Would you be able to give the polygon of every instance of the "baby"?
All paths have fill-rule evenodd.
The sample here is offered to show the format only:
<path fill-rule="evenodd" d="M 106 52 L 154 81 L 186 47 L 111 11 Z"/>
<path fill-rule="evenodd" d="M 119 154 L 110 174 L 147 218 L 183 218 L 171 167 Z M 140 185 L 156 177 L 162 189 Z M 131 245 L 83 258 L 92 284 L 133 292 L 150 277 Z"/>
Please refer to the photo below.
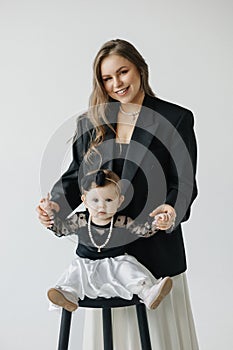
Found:
<path fill-rule="evenodd" d="M 73 312 L 78 308 L 78 301 L 86 296 L 90 298 L 105 297 L 103 298 L 119 297 L 132 300 L 133 294 L 137 294 L 148 309 L 155 309 L 172 288 L 172 279 L 167 277 L 157 280 L 147 269 L 132 256 L 127 254 L 127 245 L 139 237 L 148 238 L 157 232 L 154 222 L 156 218 L 149 218 L 145 224 L 138 224 L 129 217 L 116 215 L 125 197 L 121 194 L 120 179 L 115 173 L 109 170 L 99 170 L 84 177 L 81 182 L 82 200 L 86 208 L 86 212 L 76 212 L 71 218 L 62 220 L 56 210 L 56 204 L 50 201 L 48 197 L 41 200 L 40 207 L 50 215 L 53 213 L 53 224 L 49 227 L 58 237 L 74 234 L 78 235 L 79 242 L 76 250 L 77 256 L 57 282 L 56 287 L 48 290 L 48 297 L 52 304 Z"/>

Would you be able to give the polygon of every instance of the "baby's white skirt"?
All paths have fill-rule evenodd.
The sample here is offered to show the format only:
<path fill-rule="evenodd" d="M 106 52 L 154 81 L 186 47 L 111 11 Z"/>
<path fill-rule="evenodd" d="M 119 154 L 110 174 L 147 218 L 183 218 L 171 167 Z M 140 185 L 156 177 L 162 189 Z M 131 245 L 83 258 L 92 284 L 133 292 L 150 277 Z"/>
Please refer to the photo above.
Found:
<path fill-rule="evenodd" d="M 77 299 L 82 299 L 86 296 L 90 298 L 104 297 L 108 298 L 116 296 L 126 299 L 131 299 L 134 294 L 139 294 L 143 288 L 150 287 L 158 282 L 149 271 L 132 256 L 128 255 L 122 255 L 114 258 L 107 258 L 96 260 L 92 260 L 78 257 L 74 259 L 66 271 L 62 275 L 57 282 L 56 285 L 62 289 L 73 293 Z"/>
<path fill-rule="evenodd" d="M 153 350 L 198 350 L 198 346 L 191 308 L 185 272 L 177 276 L 173 277 L 173 287 L 171 291 L 155 310 L 147 310 L 147 314 L 152 347 Z M 135 306 L 131 306 L 126 308 L 118 308 L 112 309 L 113 325 L 113 332 L 114 350 L 141 350 L 139 334 Z M 85 319 L 83 341 L 83 350 L 103 350 L 102 320 L 101 309 L 85 309 Z"/>

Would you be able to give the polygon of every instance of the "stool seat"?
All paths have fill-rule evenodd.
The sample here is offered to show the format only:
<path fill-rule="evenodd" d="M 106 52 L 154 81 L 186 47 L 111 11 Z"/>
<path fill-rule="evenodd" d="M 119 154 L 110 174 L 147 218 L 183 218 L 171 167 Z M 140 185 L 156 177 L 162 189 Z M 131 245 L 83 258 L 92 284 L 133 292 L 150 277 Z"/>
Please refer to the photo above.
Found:
<path fill-rule="evenodd" d="M 86 297 L 82 300 L 79 300 L 79 307 L 92 308 L 110 308 L 125 307 L 135 305 L 141 303 L 140 300 L 137 295 L 133 295 L 133 298 L 129 300 L 118 297 L 107 298 L 99 297 L 95 299 L 93 299 Z"/>
<path fill-rule="evenodd" d="M 82 300 L 79 300 L 79 307 L 90 308 L 102 308 L 103 329 L 104 350 L 113 350 L 112 320 L 111 313 L 111 308 L 126 307 L 136 305 L 136 310 L 137 316 L 142 350 L 152 350 L 150 339 L 147 317 L 145 306 L 140 300 L 137 295 L 133 295 L 133 298 L 130 300 L 123 299 L 118 297 L 106 298 L 99 297 L 95 299 L 93 299 L 86 297 Z M 58 346 L 58 350 L 68 350 L 70 328 L 72 313 L 62 308 L 62 314 L 60 328 L 59 342 Z"/>

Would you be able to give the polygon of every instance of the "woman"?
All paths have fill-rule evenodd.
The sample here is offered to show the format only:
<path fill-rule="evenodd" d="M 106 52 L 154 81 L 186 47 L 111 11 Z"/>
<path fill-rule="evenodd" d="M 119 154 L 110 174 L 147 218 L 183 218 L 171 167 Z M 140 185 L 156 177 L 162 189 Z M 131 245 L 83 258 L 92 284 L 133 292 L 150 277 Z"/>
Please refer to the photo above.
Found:
<path fill-rule="evenodd" d="M 196 164 L 196 143 L 193 128 L 193 116 L 190 111 L 180 106 L 161 100 L 155 96 L 148 82 L 148 66 L 138 51 L 128 42 L 117 39 L 105 43 L 97 54 L 94 64 L 93 90 L 90 99 L 90 107 L 88 113 L 78 118 L 77 131 L 73 146 L 73 160 L 68 170 L 55 185 L 52 191 L 52 199 L 65 217 L 81 203 L 79 185 L 80 179 L 89 171 L 102 167 L 115 171 L 125 184 L 124 191 L 126 205 L 120 209 L 123 214 L 143 222 L 148 213 L 152 216 L 162 213 L 168 213 L 166 221 L 160 221 L 155 224 L 161 230 L 152 237 L 143 241 L 139 239 L 128 246 L 128 253 L 134 256 L 152 272 L 156 278 L 172 275 L 174 288 L 167 299 L 153 315 L 148 312 L 153 347 L 161 350 L 198 349 L 189 301 L 185 274 L 186 266 L 185 252 L 182 235 L 181 223 L 189 218 L 191 205 L 197 194 L 195 178 Z M 140 349 L 139 340 L 135 337 L 136 327 L 134 310 L 114 310 L 115 330 L 120 336 L 113 336 L 117 348 L 132 350 Z M 101 349 L 101 340 L 91 340 L 91 337 L 84 337 L 84 349 Z M 93 322 L 99 314 L 91 312 L 86 322 L 89 333 L 92 326 L 98 327 L 99 322 Z M 51 219 L 38 207 L 40 221 L 46 226 L 51 225 Z M 127 332 L 127 327 L 132 330 Z"/>

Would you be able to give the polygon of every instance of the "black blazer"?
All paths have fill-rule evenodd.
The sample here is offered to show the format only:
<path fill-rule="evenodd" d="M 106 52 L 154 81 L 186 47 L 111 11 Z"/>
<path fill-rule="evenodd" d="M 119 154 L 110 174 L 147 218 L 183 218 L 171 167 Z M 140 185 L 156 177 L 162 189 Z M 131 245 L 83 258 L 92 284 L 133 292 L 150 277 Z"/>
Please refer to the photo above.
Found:
<path fill-rule="evenodd" d="M 196 167 L 196 142 L 193 127 L 194 122 L 192 112 L 180 106 L 162 100 L 158 98 L 145 95 L 141 111 L 135 127 L 122 169 L 122 179 L 124 179 L 124 193 L 126 198 L 124 206 L 121 210 L 123 214 L 143 222 L 150 212 L 162 203 L 168 203 L 176 209 L 177 214 L 176 227 L 171 233 L 160 231 L 152 237 L 147 239 L 139 239 L 126 247 L 127 253 L 133 255 L 157 277 L 176 275 L 186 270 L 186 263 L 185 252 L 182 235 L 181 222 L 189 218 L 191 205 L 197 194 L 197 188 L 195 179 Z M 84 114 L 77 121 L 77 134 L 73 147 L 73 160 L 69 168 L 52 189 L 52 200 L 58 202 L 61 208 L 61 212 L 64 217 L 73 210 L 81 203 L 79 186 L 80 180 L 87 172 L 102 167 L 114 169 L 115 134 L 109 127 L 105 126 L 106 133 L 104 142 L 98 148 L 99 154 L 94 155 L 88 164 L 82 160 L 90 144 L 90 135 L 96 132 Z M 112 127 L 116 128 L 116 120 L 119 109 L 119 102 L 112 102 L 108 108 L 107 115 Z"/>

